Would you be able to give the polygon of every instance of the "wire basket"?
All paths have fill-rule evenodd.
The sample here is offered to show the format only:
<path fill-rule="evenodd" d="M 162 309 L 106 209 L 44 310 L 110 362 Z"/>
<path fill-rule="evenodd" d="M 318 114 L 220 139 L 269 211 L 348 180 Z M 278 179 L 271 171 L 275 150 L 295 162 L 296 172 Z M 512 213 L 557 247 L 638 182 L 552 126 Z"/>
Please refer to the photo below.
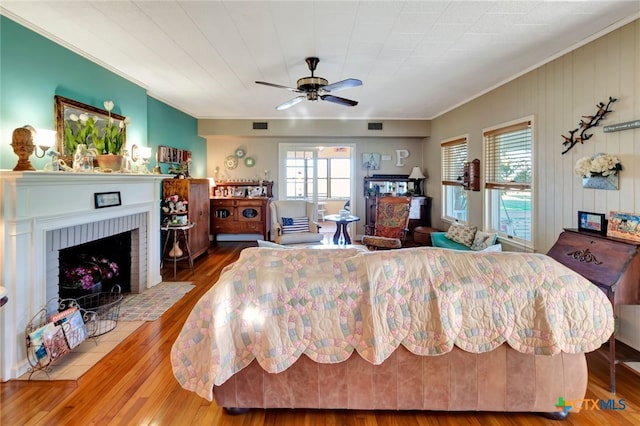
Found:
<path fill-rule="evenodd" d="M 73 299 L 81 311 L 87 332 L 87 337 L 96 337 L 111 331 L 116 327 L 119 316 L 120 308 L 123 298 L 120 285 L 115 285 L 110 292 L 105 292 L 90 294 Z"/>

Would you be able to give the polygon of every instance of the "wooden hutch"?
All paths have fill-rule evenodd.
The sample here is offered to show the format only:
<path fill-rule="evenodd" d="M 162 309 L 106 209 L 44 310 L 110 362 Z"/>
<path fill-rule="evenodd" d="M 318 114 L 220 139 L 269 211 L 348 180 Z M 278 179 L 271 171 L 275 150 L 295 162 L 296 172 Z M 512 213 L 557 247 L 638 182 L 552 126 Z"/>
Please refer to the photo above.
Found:
<path fill-rule="evenodd" d="M 419 182 L 409 179 L 408 175 L 375 175 L 372 177 L 365 177 L 363 187 L 364 187 L 365 207 L 366 210 L 365 225 L 370 226 L 375 226 L 377 208 L 377 201 L 380 196 L 402 196 L 408 192 L 413 192 L 419 189 Z M 431 227 L 431 218 L 430 214 L 432 198 L 422 195 L 412 196 L 409 225 L 408 226 L 411 233 L 417 226 Z"/>
<path fill-rule="evenodd" d="M 218 234 L 261 234 L 264 240 L 268 242 L 271 224 L 269 203 L 273 195 L 272 191 L 273 181 L 235 181 L 233 182 L 216 182 L 214 193 L 210 200 L 210 223 L 209 228 L 215 243 Z"/>
<path fill-rule="evenodd" d="M 173 195 L 178 195 L 179 199 L 187 201 L 187 211 L 181 212 L 178 215 L 186 215 L 188 223 L 194 223 L 194 227 L 188 231 L 188 243 L 192 257 L 195 258 L 207 252 L 210 245 L 208 219 L 210 214 L 208 198 L 209 198 L 209 179 L 175 179 L 165 179 L 162 181 L 163 189 L 163 200 Z M 167 214 L 163 213 L 163 218 L 167 218 Z"/>

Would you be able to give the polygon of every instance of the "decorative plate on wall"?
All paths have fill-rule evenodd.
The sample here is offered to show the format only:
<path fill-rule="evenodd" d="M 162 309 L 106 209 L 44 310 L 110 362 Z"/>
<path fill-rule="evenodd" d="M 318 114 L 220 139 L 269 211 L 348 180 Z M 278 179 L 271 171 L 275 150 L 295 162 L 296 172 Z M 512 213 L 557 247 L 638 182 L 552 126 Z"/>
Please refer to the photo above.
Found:
<path fill-rule="evenodd" d="M 245 150 L 241 148 L 237 148 L 235 152 L 235 156 L 238 158 L 243 158 L 246 154 Z"/>
<path fill-rule="evenodd" d="M 246 159 L 245 157 L 244 163 L 246 167 L 253 167 L 255 164 L 255 160 L 251 157 L 247 157 Z"/>
<path fill-rule="evenodd" d="M 226 168 L 232 170 L 230 169 L 235 169 L 238 165 L 238 160 L 235 156 L 231 155 L 229 156 L 227 156 L 224 162 Z"/>

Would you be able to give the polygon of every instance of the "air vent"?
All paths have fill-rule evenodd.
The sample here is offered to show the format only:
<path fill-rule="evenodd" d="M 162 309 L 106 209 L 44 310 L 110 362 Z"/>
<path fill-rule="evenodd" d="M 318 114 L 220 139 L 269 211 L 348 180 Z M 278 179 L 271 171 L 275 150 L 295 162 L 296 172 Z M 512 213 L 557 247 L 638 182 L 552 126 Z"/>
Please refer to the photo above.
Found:
<path fill-rule="evenodd" d="M 256 130 L 267 130 L 268 128 L 268 123 L 266 122 L 253 122 L 253 129 Z"/>
<path fill-rule="evenodd" d="M 368 130 L 383 130 L 383 123 L 381 122 L 377 122 L 379 123 L 368 123 Z"/>

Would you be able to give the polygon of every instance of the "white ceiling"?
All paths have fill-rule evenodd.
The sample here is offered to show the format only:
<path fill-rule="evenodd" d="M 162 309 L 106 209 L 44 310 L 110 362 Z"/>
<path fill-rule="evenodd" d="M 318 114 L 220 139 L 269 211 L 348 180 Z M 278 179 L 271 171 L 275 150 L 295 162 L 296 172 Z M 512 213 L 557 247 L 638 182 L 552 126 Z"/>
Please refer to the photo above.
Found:
<path fill-rule="evenodd" d="M 2 0 L 0 10 L 3 14 L 140 85 L 152 96 L 197 118 L 316 118 L 423 119 L 432 118 L 584 43 L 640 16 L 640 1 L 205 1 L 22 1 Z M 359 105 L 351 108 L 327 102 L 303 102 L 287 110 L 275 111 L 275 106 L 297 95 L 287 90 L 254 84 L 255 79 L 295 88 L 298 78 L 311 75 L 304 60 L 308 56 L 318 56 L 321 60 L 314 75 L 326 78 L 331 83 L 347 78 L 363 80 L 363 86 L 341 91 L 336 95 L 359 101 Z"/>

